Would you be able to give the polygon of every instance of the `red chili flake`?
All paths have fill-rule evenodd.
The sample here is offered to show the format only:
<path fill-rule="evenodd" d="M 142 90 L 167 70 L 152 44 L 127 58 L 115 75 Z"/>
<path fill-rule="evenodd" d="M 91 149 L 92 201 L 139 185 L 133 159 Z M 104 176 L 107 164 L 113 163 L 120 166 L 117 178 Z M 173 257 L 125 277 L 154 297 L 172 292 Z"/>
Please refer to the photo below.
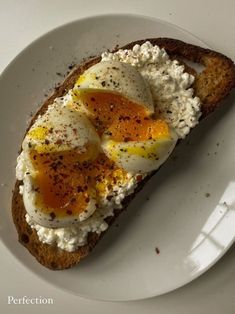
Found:
<path fill-rule="evenodd" d="M 160 254 L 160 251 L 158 247 L 156 247 L 155 250 L 156 254 L 160 255 L 158 254 Z"/>
<path fill-rule="evenodd" d="M 60 145 L 62 144 L 62 141 L 63 140 L 59 139 L 55 142 L 55 144 Z"/>
<path fill-rule="evenodd" d="M 137 177 L 136 178 L 138 182 L 142 180 L 142 175 L 137 175 Z"/>

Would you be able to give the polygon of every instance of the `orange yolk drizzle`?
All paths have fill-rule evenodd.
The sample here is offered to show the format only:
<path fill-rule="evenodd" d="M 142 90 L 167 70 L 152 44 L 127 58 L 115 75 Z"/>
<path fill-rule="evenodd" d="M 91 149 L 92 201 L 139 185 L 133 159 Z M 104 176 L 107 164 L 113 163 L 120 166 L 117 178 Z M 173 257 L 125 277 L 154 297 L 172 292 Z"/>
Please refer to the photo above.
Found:
<path fill-rule="evenodd" d="M 97 131 L 100 136 L 104 133 L 107 133 L 114 140 L 119 142 L 136 141 L 143 141 L 154 138 L 161 138 L 169 136 L 169 129 L 167 123 L 163 120 L 157 119 L 157 120 L 150 117 L 143 106 L 135 103 L 119 94 L 109 92 L 97 91 L 79 91 L 78 98 L 87 108 L 90 114 L 90 118 Z"/>
<path fill-rule="evenodd" d="M 31 158 L 34 168 L 37 169 L 37 174 L 36 178 L 37 186 L 34 191 L 38 192 L 36 201 L 38 206 L 46 213 L 51 215 L 52 219 L 59 217 L 64 217 L 70 215 L 78 215 L 86 210 L 86 209 L 91 197 L 96 197 L 96 192 L 94 188 L 97 182 L 101 182 L 109 177 L 111 182 L 113 172 L 116 167 L 113 162 L 108 159 L 104 154 L 100 154 L 98 158 L 94 161 L 80 161 L 80 154 L 76 153 L 76 151 L 69 151 L 57 153 L 39 153 L 35 151 L 31 151 Z"/>

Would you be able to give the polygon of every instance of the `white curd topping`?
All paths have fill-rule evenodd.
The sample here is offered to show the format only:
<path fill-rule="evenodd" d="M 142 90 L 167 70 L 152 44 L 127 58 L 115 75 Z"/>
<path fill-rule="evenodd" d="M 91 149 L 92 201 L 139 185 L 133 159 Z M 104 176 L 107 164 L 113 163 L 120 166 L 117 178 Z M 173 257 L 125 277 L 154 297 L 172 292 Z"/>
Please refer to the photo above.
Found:
<path fill-rule="evenodd" d="M 193 97 L 193 89 L 190 87 L 194 80 L 194 76 L 184 72 L 184 66 L 179 64 L 179 62 L 175 60 L 170 60 L 165 50 L 153 45 L 149 42 L 146 42 L 141 45 L 135 45 L 132 50 L 123 50 L 121 49 L 114 53 L 106 52 L 102 53 L 102 61 L 109 61 L 111 60 L 123 62 L 130 64 L 136 68 L 150 85 L 151 90 L 155 106 L 156 113 L 163 117 L 176 132 L 180 138 L 184 138 L 197 123 L 201 113 L 200 110 L 200 101 L 198 97 Z"/>
<path fill-rule="evenodd" d="M 121 209 L 122 207 L 121 203 L 126 196 L 133 193 L 136 186 L 137 179 L 133 176 L 129 175 L 128 178 L 128 182 L 123 186 L 116 186 L 113 190 L 113 192 L 108 194 L 109 198 L 105 197 L 101 200 L 99 208 L 97 208 L 93 215 L 79 224 L 75 224 L 69 227 L 52 229 L 53 228 L 47 228 L 34 223 L 34 222 L 27 213 L 26 216 L 26 221 L 32 228 L 36 230 L 40 241 L 44 242 L 42 243 L 52 244 L 56 243 L 58 247 L 64 250 L 71 252 L 75 250 L 80 246 L 86 244 L 88 232 L 95 232 L 99 234 L 104 231 L 108 228 L 108 224 L 105 222 L 105 218 L 109 217 L 114 215 L 114 209 Z"/>

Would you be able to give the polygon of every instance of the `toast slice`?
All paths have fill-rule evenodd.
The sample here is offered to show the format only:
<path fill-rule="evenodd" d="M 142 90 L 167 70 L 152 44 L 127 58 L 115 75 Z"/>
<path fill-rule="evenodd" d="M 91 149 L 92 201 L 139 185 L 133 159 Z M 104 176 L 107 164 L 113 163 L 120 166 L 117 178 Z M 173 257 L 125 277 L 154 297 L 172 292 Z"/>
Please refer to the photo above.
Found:
<path fill-rule="evenodd" d="M 217 107 L 221 105 L 221 101 L 226 97 L 235 85 L 235 67 L 233 61 L 222 54 L 177 40 L 166 38 L 151 38 L 130 43 L 121 48 L 130 49 L 136 44 L 141 44 L 148 40 L 153 44 L 165 49 L 171 58 L 180 60 L 183 64 L 185 59 L 186 60 L 203 65 L 204 69 L 201 73 L 197 73 L 192 67 L 185 65 L 185 71 L 195 75 L 195 80 L 193 87 L 195 92 L 195 96 L 199 97 L 202 103 L 201 108 L 202 114 L 201 119 L 203 119 L 213 112 Z M 54 245 L 45 244 L 39 241 L 36 231 L 32 229 L 27 223 L 25 219 L 26 212 L 23 203 L 22 197 L 19 193 L 19 186 L 21 182 L 17 181 L 14 189 L 12 201 L 12 212 L 13 220 L 17 230 L 19 242 L 26 247 L 29 251 L 41 264 L 50 269 L 55 270 L 60 270 L 72 267 L 89 254 L 105 233 L 104 231 L 99 235 L 96 233 L 89 233 L 87 244 L 79 248 L 74 252 L 68 252 L 61 249 Z M 60 97 L 66 94 L 73 86 L 78 76 L 91 66 L 100 61 L 102 57 L 97 57 L 83 63 L 75 68 L 60 86 L 56 88 L 52 96 L 47 99 L 31 121 L 31 126 L 39 114 L 43 114 L 56 97 Z M 156 171 L 150 174 L 142 181 L 138 185 L 134 192 L 123 200 L 123 208 L 114 211 L 114 216 L 106 218 L 106 222 L 110 225 L 114 222 L 116 218 L 128 205 L 138 192 Z"/>

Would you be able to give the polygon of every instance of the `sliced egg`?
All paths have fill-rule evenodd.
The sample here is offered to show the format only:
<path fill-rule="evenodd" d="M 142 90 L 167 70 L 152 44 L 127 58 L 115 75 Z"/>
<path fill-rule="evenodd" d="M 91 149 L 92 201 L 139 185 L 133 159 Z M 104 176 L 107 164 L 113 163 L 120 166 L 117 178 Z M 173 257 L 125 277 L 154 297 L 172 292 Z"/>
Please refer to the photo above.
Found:
<path fill-rule="evenodd" d="M 77 99 L 78 107 L 84 111 L 89 117 L 102 139 L 102 148 L 107 157 L 111 160 L 119 167 L 129 172 L 136 173 L 146 173 L 157 169 L 169 156 L 176 144 L 177 140 L 176 134 L 170 129 L 164 120 L 156 120 L 153 116 L 153 105 L 150 90 L 137 70 L 132 66 L 119 62 L 113 61 L 111 62 L 102 62 L 88 69 L 78 80 L 74 89 Z"/>
<path fill-rule="evenodd" d="M 48 108 L 47 112 L 38 118 L 28 132 L 23 142 L 23 150 L 34 149 L 40 153 L 49 153 L 67 151 L 67 150 L 76 149 L 82 153 L 91 154 L 90 158 L 95 158 L 99 152 L 100 139 L 91 123 L 86 117 L 86 116 L 73 109 L 66 106 L 62 106 L 55 103 L 54 105 Z M 92 151 L 87 151 L 92 148 Z"/>
<path fill-rule="evenodd" d="M 84 90 L 101 90 L 110 91 L 114 92 L 119 93 L 134 102 L 141 105 L 145 108 L 148 113 L 153 113 L 154 109 L 152 96 L 149 85 L 147 83 L 140 73 L 131 65 L 115 61 L 105 61 L 97 63 L 88 69 L 80 76 L 75 85 L 74 89 L 74 93 L 79 96 L 79 91 Z"/>
<path fill-rule="evenodd" d="M 102 147 L 106 155 L 120 167 L 131 173 L 145 173 L 153 171 L 158 169 L 165 161 L 168 158 L 175 146 L 177 141 L 177 135 L 171 129 L 164 134 L 161 132 L 153 137 L 146 138 L 142 140 L 137 140 L 122 142 L 113 139 L 109 136 L 103 136 Z"/>
<path fill-rule="evenodd" d="M 100 152 L 100 139 L 90 121 L 83 115 L 66 107 L 61 107 L 53 106 L 42 116 L 37 119 L 34 125 L 30 128 L 23 142 L 23 150 L 27 171 L 24 178 L 24 183 L 23 198 L 26 210 L 32 219 L 37 223 L 43 226 L 52 228 L 65 227 L 83 220 L 89 217 L 96 210 L 96 192 L 91 183 L 86 171 L 84 169 L 94 161 Z"/>
<path fill-rule="evenodd" d="M 27 212 L 34 222 L 45 227 L 52 228 L 56 228 L 67 227 L 71 225 L 75 224 L 86 219 L 92 215 L 96 209 L 96 199 L 95 194 L 93 198 L 87 193 L 88 202 L 86 202 L 84 207 L 84 194 L 79 197 L 77 194 L 72 195 L 76 198 L 76 203 L 75 205 L 71 199 L 66 202 L 58 204 L 58 207 L 50 206 L 46 205 L 43 195 L 40 195 L 40 184 L 38 184 L 37 178 L 34 178 L 28 175 L 24 180 L 23 201 Z M 81 201 L 80 204 L 77 202 Z M 81 207 L 81 203 L 83 204 Z"/>

